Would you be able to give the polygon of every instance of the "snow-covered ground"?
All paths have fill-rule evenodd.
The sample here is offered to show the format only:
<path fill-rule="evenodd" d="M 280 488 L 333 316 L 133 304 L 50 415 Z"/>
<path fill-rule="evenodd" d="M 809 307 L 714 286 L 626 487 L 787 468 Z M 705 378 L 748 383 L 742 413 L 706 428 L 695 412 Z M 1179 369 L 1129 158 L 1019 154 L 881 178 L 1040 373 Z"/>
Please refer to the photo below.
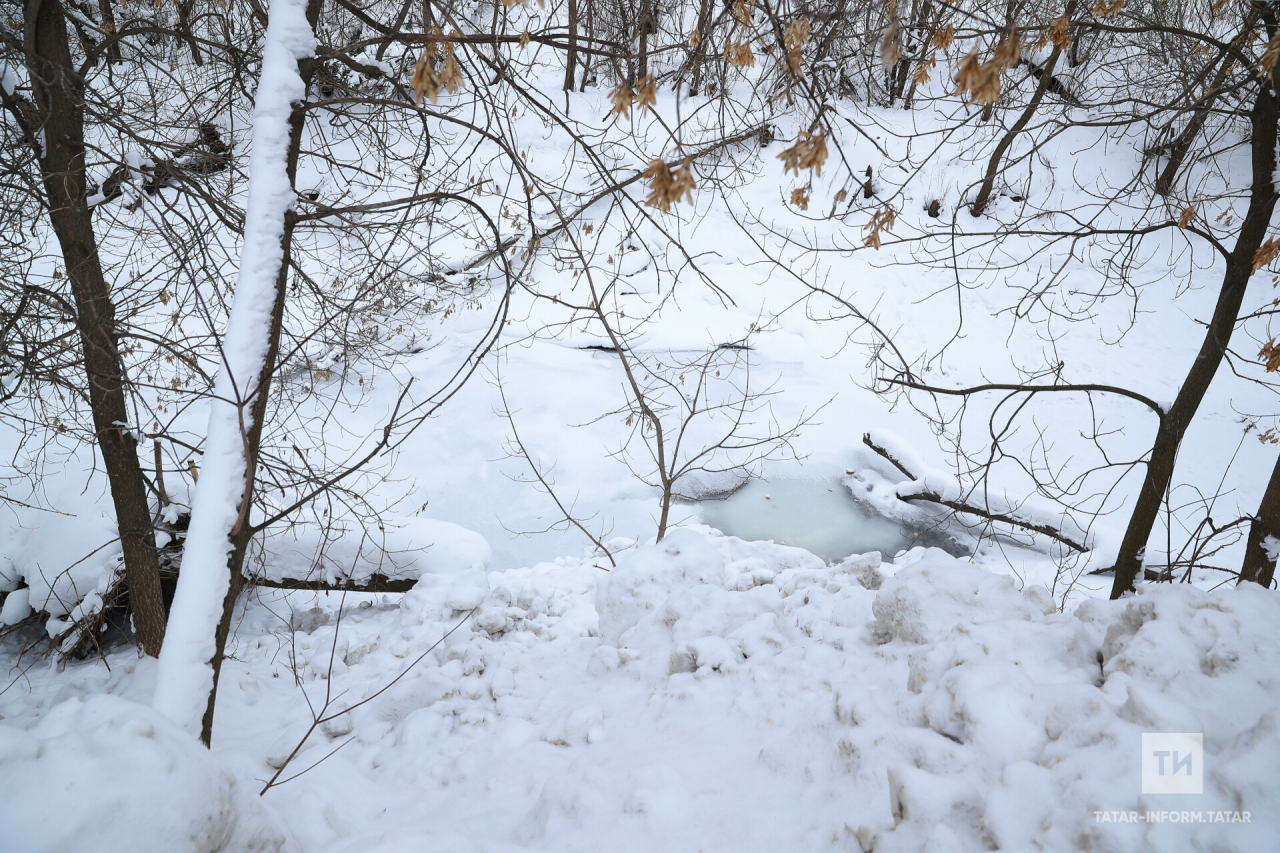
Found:
<path fill-rule="evenodd" d="M 1010 529 L 986 530 L 971 559 L 925 548 L 827 563 L 803 549 L 720 535 L 696 503 L 677 503 L 670 535 L 654 543 L 658 491 L 638 480 L 618 452 L 633 435 L 620 366 L 599 329 L 541 296 L 587 303 L 575 269 L 545 255 L 530 262 L 487 366 L 364 480 L 371 504 L 388 507 L 371 550 L 367 530 L 327 543 L 318 575 L 421 573 L 417 588 L 403 596 L 252 590 L 239 605 L 219 691 L 211 753 L 151 707 L 158 665 L 126 648 L 60 668 L 15 632 L 0 645 L 0 852 L 180 850 L 330 853 L 651 851 L 1263 851 L 1280 849 L 1280 604 L 1273 592 L 1197 570 L 1190 584 L 1146 585 L 1135 598 L 1105 601 L 1111 578 L 1088 574 L 1114 557 L 1134 477 L 1105 492 L 1104 512 L 1081 531 L 1093 549 L 1074 562 Z M 909 248 L 854 253 L 865 218 L 821 221 L 787 209 L 779 143 L 742 156 L 728 190 L 710 185 L 661 224 L 588 210 L 593 263 L 611 272 L 618 315 L 648 318 L 635 326 L 634 352 L 669 365 L 748 335 L 753 387 L 775 391 L 759 422 L 786 427 L 811 417 L 785 450 L 754 468 L 776 482 L 835 482 L 890 524 L 956 538 L 957 552 L 976 545 L 975 531 L 900 497 L 915 488 L 956 489 L 949 450 L 920 416 L 868 389 L 866 328 L 842 315 L 818 284 L 869 311 L 911 358 L 934 358 L 932 381 L 957 387 L 1059 362 L 1063 380 L 1114 383 L 1164 401 L 1179 387 L 1212 304 L 1218 268 L 1196 269 L 1167 242 L 1150 249 L 1135 293 L 1090 305 L 1088 323 L 1010 314 L 1031 273 L 954 275 L 916 261 Z M 0 531 L 0 583 L 30 588 L 5 600 L 6 623 L 43 609 L 54 633 L 103 592 L 119 563 L 108 499 L 88 452 L 52 449 L 36 495 L 10 493 L 64 514 L 11 506 Z M 459 311 L 416 318 L 415 340 L 385 372 L 360 363 L 317 380 L 285 428 L 334 410 L 339 427 L 296 432 L 294 450 L 341 457 L 379 430 L 406 379 L 442 388 L 489 322 L 499 294 L 481 289 Z M 1241 414 L 1271 411 L 1270 392 L 1223 371 L 1186 438 L 1173 493 L 1192 519 L 1191 494 L 1215 496 L 1214 517 L 1231 519 L 1254 511 L 1275 453 L 1240 426 Z M 1127 400 L 1043 395 L 1030 406 L 1017 450 L 1044 450 L 1066 476 L 1148 448 L 1155 419 Z M 942 144 L 899 200 L 901 234 L 947 228 L 923 213 L 931 197 L 956 210 L 977 157 L 966 139 Z M 1202 733 L 1203 794 L 1143 794 L 1143 733 Z M 1043 149 L 1034 178 L 1039 200 L 1073 191 L 1066 177 L 1140 169 L 1132 139 L 1101 152 L 1068 135 Z M 304 526 L 269 535 L 253 564 L 275 579 L 313 569 L 321 534 Z M 869 162 L 891 195 L 901 143 L 884 130 L 933 119 L 885 112 L 872 136 L 841 141 L 852 163 Z M 527 110 L 509 124 L 534 174 L 559 177 L 572 147 Z M 514 427 L 565 503 L 614 550 L 615 566 L 563 520 L 510 443 Z M 1020 502 L 1029 492 L 1012 464 L 996 472 L 992 501 Z M 662 135 L 641 117 L 609 131 L 639 151 Z M 922 479 L 914 486 L 861 442 L 870 432 Z M 167 427 L 198 442 L 209 410 L 197 404 Z M 567 98 L 572 115 L 606 116 L 605 90 Z M 1047 297 L 1088 301 L 1096 270 L 1073 260 L 1078 286 Z M 817 184 L 813 210 L 828 209 L 840 184 Z M 170 475 L 170 497 L 187 507 L 191 483 Z M 1179 549 L 1182 517 L 1161 516 L 1174 530 L 1159 551 Z M 299 184 L 336 190 L 302 163 Z M 681 248 L 719 290 L 688 274 Z M 623 147 L 617 173 L 646 161 Z M 775 116 L 781 136 L 795 137 L 794 120 Z M 789 524 L 816 514 L 788 505 Z M 3 450 L 17 455 L 18 436 L 2 435 Z"/>
<path fill-rule="evenodd" d="M 4 850 L 95 850 L 514 851 L 700 851 L 1269 850 L 1280 840 L 1280 653 L 1272 639 L 1280 608 L 1274 594 L 1252 585 L 1206 593 L 1189 586 L 1149 586 L 1135 599 L 1089 602 L 1062 614 L 1047 592 L 932 549 L 917 548 L 883 564 L 875 553 L 830 565 L 797 548 L 741 540 L 694 526 L 623 554 L 611 571 L 598 559 L 568 559 L 489 573 L 486 591 L 473 575 L 429 575 L 404 597 L 256 592 L 245 605 L 223 675 L 213 756 L 147 706 L 156 665 L 126 650 L 61 673 L 38 665 L 0 699 L 1 841 Z M 1203 794 L 1143 795 L 1139 750 L 1143 732 L 1203 732 Z M 308 705 L 327 718 L 285 765 L 312 722 Z M 282 784 L 255 795 L 280 767 Z M 141 842 L 133 827 L 155 825 L 155 834 Z"/>

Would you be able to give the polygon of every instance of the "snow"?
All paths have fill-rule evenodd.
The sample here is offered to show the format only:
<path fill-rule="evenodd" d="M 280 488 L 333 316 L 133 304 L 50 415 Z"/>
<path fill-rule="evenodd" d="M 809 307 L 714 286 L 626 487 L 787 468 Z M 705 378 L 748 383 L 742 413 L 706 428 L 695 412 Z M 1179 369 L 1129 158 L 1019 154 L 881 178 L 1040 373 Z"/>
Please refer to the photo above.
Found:
<path fill-rule="evenodd" d="M 384 518 L 381 530 L 361 532 L 344 530 L 331 532 L 327 538 L 314 528 L 287 529 L 275 535 L 255 540 L 248 563 L 262 568 L 253 575 L 273 580 L 302 579 L 331 583 L 346 582 L 365 583 L 375 573 L 393 580 L 416 579 L 427 573 L 468 579 L 473 583 L 483 585 L 492 552 L 487 542 L 475 532 L 449 522 L 420 518 Z"/>
<path fill-rule="evenodd" d="M 11 66 L 7 57 L 0 66 L 0 91 L 7 95 L 12 95 L 18 84 L 18 76 L 15 70 Z"/>
<path fill-rule="evenodd" d="M 30 603 L 30 588 L 22 588 L 10 592 L 6 597 L 0 610 L 0 624 L 7 625 L 15 625 L 22 621 L 33 612 Z"/>
<path fill-rule="evenodd" d="M 155 707 L 191 731 L 198 732 L 212 685 L 216 632 L 230 580 L 227 565 L 230 548 L 229 536 L 237 522 L 237 511 L 245 497 L 247 462 L 244 442 L 250 419 L 249 409 L 268 350 L 277 278 L 282 266 L 284 217 L 296 200 L 286 170 L 293 102 L 304 99 L 305 90 L 297 69 L 297 61 L 314 55 L 316 41 L 306 18 L 306 0 L 272 0 L 255 103 L 249 185 L 239 270 L 233 306 L 221 344 L 222 365 L 214 386 L 202 466 L 204 474 L 195 488 L 181 576 L 172 606 L 156 684 Z"/>
<path fill-rule="evenodd" d="M 203 457 L 166 445 L 167 521 L 195 505 L 169 635 L 158 667 L 123 644 L 61 669 L 27 646 L 38 626 L 0 637 L 0 775 L 18 795 L 0 805 L 0 849 L 68 849 L 101 835 L 104 849 L 275 848 L 314 851 L 890 851 L 1280 850 L 1277 606 L 1274 591 L 1218 587 L 1225 576 L 1197 568 L 1190 584 L 1147 585 L 1122 602 L 1097 600 L 1136 484 L 1115 474 L 1148 449 L 1156 419 L 1141 405 L 1103 395 L 1037 394 L 1005 433 L 991 479 L 978 483 L 963 454 L 982 460 L 999 407 L 984 396 L 938 412 L 956 429 L 940 436 L 907 403 L 871 392 L 865 346 L 879 341 L 806 285 L 819 283 L 868 311 L 930 382 L 947 388 L 1037 376 L 1112 384 L 1169 400 L 1195 353 L 1220 269 L 1156 232 L 1133 267 L 1132 296 L 1096 297 L 1117 247 L 1099 240 L 1072 259 L 1032 244 L 1067 282 L 1013 313 L 1038 270 L 1019 266 L 1022 244 L 939 268 L 909 249 L 858 250 L 867 209 L 833 219 L 801 216 L 778 201 L 791 186 L 770 146 L 704 162 L 694 203 L 651 219 L 628 198 L 609 199 L 572 226 L 592 268 L 608 275 L 618 317 L 647 319 L 626 330 L 638 357 L 669 364 L 749 335 L 753 387 L 774 389 L 756 427 L 786 426 L 819 409 L 786 456 L 751 468 L 767 482 L 839 483 L 892 526 L 930 532 L 960 548 L 856 553 L 833 564 L 802 548 L 719 535 L 706 508 L 678 502 L 669 537 L 653 543 L 656 490 L 632 476 L 620 365 L 597 328 L 544 297 L 583 303 L 580 260 L 552 238 L 525 260 L 488 383 L 481 374 L 350 489 L 382 517 L 329 517 L 322 500 L 255 543 L 245 571 L 271 578 L 364 579 L 374 573 L 418 580 L 407 595 L 251 590 L 237 603 L 209 753 L 195 743 L 226 576 L 226 537 L 243 489 L 243 453 L 233 404 L 251 394 L 279 259 L 280 219 L 295 199 L 279 168 L 299 58 L 312 50 L 300 3 L 273 5 L 250 147 L 237 108 L 216 119 L 237 153 L 250 149 L 246 238 L 215 226 L 199 238 L 240 261 L 233 311 L 218 372 L 217 403 L 182 394 L 163 430 L 203 449 Z M 696 121 L 677 126 L 669 90 L 649 114 L 606 128 L 607 88 L 563 95 L 557 74 L 534 68 L 525 79 L 541 112 L 496 83 L 482 89 L 521 167 L 511 170 L 495 147 L 463 132 L 435 137 L 385 111 L 376 148 L 318 115 L 313 128 L 338 162 L 377 163 L 385 180 L 352 179 L 323 158 L 303 157 L 297 182 L 329 203 L 357 205 L 395 198 L 459 149 L 470 152 L 458 180 L 486 179 L 479 203 L 508 235 L 526 234 L 669 147 L 672 126 L 690 148 L 720 133 L 705 98 L 681 102 Z M 281 374 L 299 373 L 270 426 L 308 459 L 341 460 L 382 427 L 400 387 L 443 388 L 490 320 L 499 295 L 479 285 L 442 311 L 366 317 L 389 359 L 352 357 L 323 335 L 305 341 Z M 0 532 L 0 621 L 13 625 L 39 610 L 54 633 L 97 606 L 120 565 L 109 498 L 92 455 L 53 442 L 32 486 L 6 479 L 7 518 Z M 922 212 L 929 198 L 956 211 L 1003 123 L 969 122 L 952 135 L 955 116 L 837 104 L 836 111 L 875 137 L 840 139 L 850 163 L 874 165 L 877 191 L 901 208 L 894 235 L 924 242 L 949 230 Z M 1274 400 L 1242 361 L 1241 376 L 1222 371 L 1186 437 L 1167 515 L 1147 551 L 1156 566 L 1209 504 L 1218 521 L 1254 513 L 1276 450 L 1241 431 L 1238 412 L 1274 412 Z M 1069 128 L 1025 158 L 1034 127 L 1015 144 L 1009 177 L 1043 210 L 1090 208 L 1096 188 L 1135 182 L 1145 139 Z M 1142 795 L 1140 737 L 1153 731 L 1204 734 L 1204 794 Z M 371 246 L 318 228 L 299 236 L 299 269 L 344 299 L 359 289 Z M 430 276 L 482 251 L 462 218 L 462 236 L 405 231 L 411 254 L 387 254 L 414 283 L 410 304 L 442 298 Z M 1053 543 L 1000 524 L 989 529 L 908 497 L 927 490 L 1056 527 L 1094 548 L 1071 563 Z M 134 290 L 160 284 L 172 247 L 134 246 L 158 228 L 112 230 L 118 204 L 95 211 L 108 266 L 156 265 Z M 527 482 L 527 461 L 502 455 L 511 430 L 499 409 L 509 407 L 532 456 L 554 473 L 556 492 L 610 546 L 613 566 Z M 721 473 L 693 472 L 675 484 L 681 498 L 714 499 L 743 485 L 747 471 L 728 458 Z M 1076 488 L 1078 526 L 1035 492 L 1028 471 Z M 742 115 L 793 137 L 798 119 L 746 96 Z M 504 220 L 504 185 L 536 185 L 530 209 Z M 1203 176 L 1210 194 L 1248 171 L 1235 154 Z M 920 479 L 912 482 L 860 442 L 867 432 Z M 825 514 L 800 496 L 777 509 L 804 524 Z M 825 215 L 840 182 L 813 181 L 813 210 Z M 211 331 L 185 293 L 183 334 Z M 598 141 L 605 160 L 586 158 L 564 127 Z M 405 66 L 395 50 L 359 59 L 391 73 Z M 26 437 L 3 431 L 4 450 L 27 462 Z M 244 204 L 240 162 L 225 186 L 234 207 Z M 939 143 L 912 149 L 899 134 L 918 129 Z M 166 209 L 135 188 L 141 218 Z M 322 705 L 330 714 L 286 765 Z M 1240 544 L 1216 553 L 1212 562 L 1238 566 Z M 1013 216 L 1007 199 L 977 229 Z M 751 537 L 799 542 L 775 527 Z M 1131 210 L 1092 220 L 1124 227 Z M 405 172 L 400 149 L 422 154 Z M 277 769 L 285 781 L 256 796 Z"/>
<path fill-rule="evenodd" d="M 1280 556 L 1280 540 L 1273 536 L 1267 535 L 1263 540 L 1262 546 L 1265 554 L 1270 562 L 1275 563 Z"/>
<path fill-rule="evenodd" d="M 325 761 L 263 796 L 289 841 L 308 851 L 491 850 L 918 851 L 1271 849 L 1280 837 L 1280 792 L 1273 783 L 1280 756 L 1280 652 L 1271 640 L 1280 602 L 1255 584 L 1207 592 L 1185 585 L 1150 585 L 1123 602 L 1093 600 L 1062 613 L 1047 592 L 934 549 L 916 548 L 888 564 L 872 553 L 829 565 L 802 549 L 737 539 L 698 525 L 619 553 L 616 568 L 592 556 L 490 572 L 479 610 L 413 669 L 407 666 L 467 616 L 451 576 L 428 574 L 403 597 L 257 592 L 248 604 L 223 675 L 213 756 L 174 763 L 174 821 L 193 826 L 230 808 L 239 826 L 263 827 L 215 765 L 234 769 L 237 786 L 281 768 L 310 721 L 301 690 L 318 706 L 328 690 L 349 710 L 312 736 L 285 774 Z M 58 733 L 143 751 L 128 765 L 147 775 L 154 749 L 124 724 L 99 729 L 39 700 L 59 675 L 36 671 L 34 692 L 0 696 L 6 735 L 29 744 Z M 1139 775 L 1141 734 L 1152 731 L 1204 732 L 1204 795 L 1142 795 Z M 97 694 L 145 695 L 145 669 L 122 673 L 128 653 L 117 652 L 79 677 L 64 708 L 129 708 L 122 717 L 146 719 L 179 750 L 199 747 L 147 709 Z M 1154 822 L 1169 810 L 1237 815 L 1239 822 Z M 23 823 L 48 850 L 64 836 L 53 822 Z M 184 798 L 195 776 L 213 792 L 195 810 Z M 110 807 L 128 810 L 151 801 L 116 793 Z M 1115 814 L 1150 813 L 1153 821 L 1121 821 Z M 403 679 L 365 705 L 354 707 L 404 673 Z M 60 777 L 41 766 L 42 786 Z M 281 618 L 293 626 L 281 646 Z"/>
<path fill-rule="evenodd" d="M 5 779 L 5 795 L 0 800 L 0 848 L 23 853 L 71 853 L 83 850 L 89 838 L 93 849 L 105 853 L 128 853 L 144 849 L 189 853 L 280 853 L 287 840 L 247 787 L 171 720 L 149 708 L 111 695 L 70 698 L 50 709 L 30 730 L 0 723 L 0 775 Z"/>
<path fill-rule="evenodd" d="M 67 627 L 66 618 L 78 609 L 81 614 L 91 608 L 82 606 L 85 598 L 105 593 L 121 568 L 118 534 L 113 516 L 98 502 L 100 495 L 93 493 L 85 494 L 79 483 L 63 482 L 49 485 L 50 496 L 62 508 L 62 512 L 33 514 L 25 528 L 13 528 L 0 535 L 0 542 L 6 556 L 0 563 L 0 588 L 16 588 L 22 579 L 27 583 L 23 593 L 31 609 L 48 614 L 47 628 L 55 636 Z M 15 601 L 11 613 L 17 621 L 20 605 Z"/>

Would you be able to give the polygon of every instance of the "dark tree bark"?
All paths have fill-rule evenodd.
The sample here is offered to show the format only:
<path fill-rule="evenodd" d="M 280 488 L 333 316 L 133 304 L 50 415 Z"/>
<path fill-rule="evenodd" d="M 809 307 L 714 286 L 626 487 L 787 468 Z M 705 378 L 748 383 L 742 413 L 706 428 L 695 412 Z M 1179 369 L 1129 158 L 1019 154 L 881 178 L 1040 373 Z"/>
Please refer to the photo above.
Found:
<path fill-rule="evenodd" d="M 195 65 L 199 67 L 203 65 L 203 59 L 197 42 L 192 30 L 190 19 L 194 0 L 179 0 L 177 6 L 179 26 L 179 30 L 186 39 Z"/>
<path fill-rule="evenodd" d="M 932 6 L 929 0 L 915 0 L 912 5 L 912 11 L 903 36 L 905 43 L 902 57 L 894 65 L 887 74 L 888 104 L 891 108 L 898 99 L 903 100 L 903 109 L 910 109 L 910 97 L 906 95 L 908 81 L 912 75 L 911 70 L 918 59 L 921 35 L 926 21 L 932 13 Z"/>
<path fill-rule="evenodd" d="M 656 14 L 653 5 L 653 0 L 641 0 L 637 21 L 637 29 L 639 37 L 639 50 L 637 59 L 636 74 L 637 79 L 642 79 L 648 75 L 649 36 L 657 33 Z"/>
<path fill-rule="evenodd" d="M 971 215 L 975 217 L 981 216 L 989 203 L 1001 162 L 1017 135 L 1022 132 L 1030 121 L 1054 79 L 1053 72 L 1061 52 L 1061 48 L 1055 45 L 1043 68 L 1037 87 L 1029 103 L 1017 120 L 1001 140 L 990 158 L 985 176 L 976 198 L 970 209 Z M 1074 3 L 1068 5 L 1067 15 L 1072 14 Z"/>
<path fill-rule="evenodd" d="M 575 89 L 575 80 L 577 52 L 576 52 L 578 24 L 578 0 L 568 0 L 568 48 L 565 61 L 565 74 L 563 86 L 563 91 L 570 92 Z"/>
<path fill-rule="evenodd" d="M 689 90 L 689 95 L 696 96 L 701 88 L 704 59 L 709 41 L 714 7 L 712 0 L 701 0 L 697 25 L 698 42 L 689 60 L 692 72 Z"/>
<path fill-rule="evenodd" d="M 292 213 L 285 216 L 282 240 L 283 251 L 281 265 L 277 275 L 268 349 L 250 407 L 250 424 L 246 438 L 246 483 L 242 501 L 251 502 L 271 381 L 278 359 L 290 260 L 291 240 L 296 218 Z M 238 523 L 230 534 L 232 549 L 228 562 L 230 580 L 215 638 L 215 654 L 212 660 L 213 682 L 202 721 L 201 739 L 207 747 L 211 742 L 212 726 L 221 666 L 237 600 L 244 583 L 242 571 L 248 546 L 257 531 L 248 521 L 249 507 L 241 505 Z M 306 111 L 305 103 L 296 103 L 290 117 L 290 141 L 286 167 L 290 185 L 295 181 Z M 317 63 L 315 58 L 299 60 L 298 71 L 305 88 L 309 90 Z M 314 32 L 322 10 L 323 0 L 309 0 L 306 15 Z"/>
<path fill-rule="evenodd" d="M 592 53 L 585 53 L 581 60 L 582 68 L 579 85 L 579 92 L 585 92 L 590 78 L 592 74 L 591 69 L 593 58 Z M 596 33 L 594 16 L 595 4 L 589 0 L 586 4 L 586 35 L 589 45 L 593 45 Z"/>
<path fill-rule="evenodd" d="M 1280 540 L 1280 459 L 1278 459 L 1256 514 L 1251 523 L 1239 582 L 1251 581 L 1268 588 L 1273 581 L 1276 564 L 1267 553 L 1264 543 L 1269 536 Z"/>
<path fill-rule="evenodd" d="M 1164 495 L 1171 480 L 1180 443 L 1208 389 L 1229 345 L 1249 280 L 1254 272 L 1254 258 L 1266 235 L 1277 200 L 1275 184 L 1278 98 L 1269 79 L 1260 82 L 1255 101 L 1250 111 L 1252 164 L 1252 181 L 1248 210 L 1241 225 L 1236 243 L 1228 257 L 1222 287 L 1199 352 L 1171 408 L 1161 419 L 1142 485 L 1117 556 L 1111 597 L 1115 599 L 1134 589 L 1134 582 L 1142 568 L 1144 552 Z M 1263 12 L 1269 37 L 1277 30 L 1274 14 L 1269 7 Z"/>
<path fill-rule="evenodd" d="M 75 69 L 69 49 L 66 20 L 58 0 L 32 0 L 25 5 L 24 44 L 35 103 L 20 104 L 16 96 L 6 96 L 6 104 L 17 117 L 30 144 L 36 147 L 52 226 L 59 243 L 76 306 L 78 331 L 82 345 L 93 424 L 116 512 L 137 639 L 146 654 L 158 655 L 166 629 L 154 532 L 135 436 L 130 431 L 123 363 L 118 348 L 114 307 L 100 261 L 86 191 L 84 124 L 84 84 Z"/>
<path fill-rule="evenodd" d="M 101 20 L 101 26 L 104 32 L 108 34 L 114 33 L 116 29 L 116 24 L 111 0 L 99 0 L 99 9 Z M 119 40 L 110 39 L 107 51 L 107 60 L 112 63 L 120 63 L 122 59 Z"/>

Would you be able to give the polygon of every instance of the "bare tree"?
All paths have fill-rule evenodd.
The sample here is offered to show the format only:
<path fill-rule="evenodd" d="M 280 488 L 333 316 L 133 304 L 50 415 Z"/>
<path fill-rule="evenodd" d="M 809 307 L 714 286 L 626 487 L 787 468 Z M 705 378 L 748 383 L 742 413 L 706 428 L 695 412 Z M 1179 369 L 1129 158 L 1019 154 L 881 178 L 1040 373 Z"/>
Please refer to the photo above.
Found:
<path fill-rule="evenodd" d="M 73 64 L 64 12 L 60 0 L 43 0 L 25 5 L 23 40 L 18 46 L 5 34 L 6 54 L 23 56 L 31 85 L 31 99 L 6 88 L 0 97 L 38 159 L 50 222 L 58 240 L 74 300 L 76 325 L 79 333 L 96 440 L 110 484 L 123 549 L 139 644 L 147 654 L 158 655 L 166 630 L 151 512 L 137 451 L 137 426 L 129 414 L 126 396 L 127 381 L 120 352 L 115 306 L 101 264 L 89 206 L 84 129 L 84 82 L 81 71 Z"/>

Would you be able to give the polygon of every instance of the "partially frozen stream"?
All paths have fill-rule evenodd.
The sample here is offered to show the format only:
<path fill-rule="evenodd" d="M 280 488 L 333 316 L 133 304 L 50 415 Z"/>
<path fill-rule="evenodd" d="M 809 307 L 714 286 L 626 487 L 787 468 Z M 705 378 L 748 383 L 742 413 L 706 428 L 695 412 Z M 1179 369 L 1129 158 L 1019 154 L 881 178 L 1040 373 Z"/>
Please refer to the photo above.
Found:
<path fill-rule="evenodd" d="M 726 499 L 701 501 L 701 521 L 726 533 L 747 540 L 768 540 L 803 548 L 830 562 L 841 560 L 848 555 L 878 550 L 887 557 L 921 543 L 918 535 L 895 521 L 869 513 L 850 497 L 842 483 L 835 479 L 776 478 L 771 480 L 752 480 Z"/>

